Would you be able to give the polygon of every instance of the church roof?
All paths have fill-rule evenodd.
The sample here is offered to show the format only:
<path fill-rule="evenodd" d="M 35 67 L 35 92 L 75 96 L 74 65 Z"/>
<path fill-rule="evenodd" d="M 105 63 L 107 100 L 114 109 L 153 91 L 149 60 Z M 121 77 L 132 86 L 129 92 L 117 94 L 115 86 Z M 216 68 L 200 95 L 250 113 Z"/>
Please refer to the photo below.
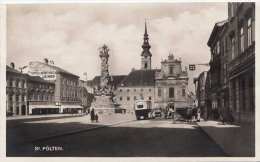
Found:
<path fill-rule="evenodd" d="M 155 72 L 159 70 L 157 69 L 153 69 L 151 70 L 135 70 L 131 72 L 130 73 L 121 83 L 120 85 L 121 87 L 128 86 L 154 86 L 155 84 Z"/>
<path fill-rule="evenodd" d="M 112 79 L 112 84 L 115 86 L 119 85 L 121 82 L 126 76 L 127 75 L 113 75 L 111 76 L 113 80 Z M 100 76 L 95 76 L 92 80 L 88 80 L 87 83 L 88 86 L 95 86 L 100 85 Z"/>

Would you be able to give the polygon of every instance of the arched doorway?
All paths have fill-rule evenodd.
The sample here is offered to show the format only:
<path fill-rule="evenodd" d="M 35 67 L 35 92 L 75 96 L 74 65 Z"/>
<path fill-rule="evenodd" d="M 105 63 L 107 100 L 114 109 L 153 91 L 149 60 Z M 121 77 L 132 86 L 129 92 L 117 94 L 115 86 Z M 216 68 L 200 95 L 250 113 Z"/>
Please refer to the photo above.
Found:
<path fill-rule="evenodd" d="M 21 114 L 23 115 L 26 115 L 26 107 L 27 106 L 23 105 L 22 106 L 21 112 L 22 110 Z"/>

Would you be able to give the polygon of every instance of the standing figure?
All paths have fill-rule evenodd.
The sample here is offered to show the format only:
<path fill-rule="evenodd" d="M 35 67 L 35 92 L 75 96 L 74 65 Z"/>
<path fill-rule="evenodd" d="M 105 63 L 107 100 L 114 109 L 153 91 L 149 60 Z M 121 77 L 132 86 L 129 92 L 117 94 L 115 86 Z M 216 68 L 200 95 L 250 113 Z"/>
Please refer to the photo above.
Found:
<path fill-rule="evenodd" d="M 200 108 L 197 110 L 197 122 L 200 122 L 201 111 Z"/>
<path fill-rule="evenodd" d="M 95 121 L 98 122 L 98 114 L 95 114 Z"/>
<path fill-rule="evenodd" d="M 95 112 L 93 107 L 90 113 L 91 121 L 92 123 L 95 119 Z"/>

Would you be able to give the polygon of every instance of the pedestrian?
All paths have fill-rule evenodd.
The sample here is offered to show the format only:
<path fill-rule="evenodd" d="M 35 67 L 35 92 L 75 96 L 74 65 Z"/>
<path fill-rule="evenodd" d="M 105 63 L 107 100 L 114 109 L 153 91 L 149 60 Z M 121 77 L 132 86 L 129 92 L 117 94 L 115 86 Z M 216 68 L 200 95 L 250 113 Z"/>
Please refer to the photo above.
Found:
<path fill-rule="evenodd" d="M 95 113 L 94 108 L 92 108 L 90 114 L 91 121 L 92 123 L 95 119 Z"/>
<path fill-rule="evenodd" d="M 201 114 L 200 107 L 197 111 L 197 122 L 200 122 L 200 118 Z"/>
<path fill-rule="evenodd" d="M 175 123 L 175 109 L 173 105 L 172 110 L 172 114 L 171 112 L 172 115 L 173 123 Z"/>
<path fill-rule="evenodd" d="M 98 122 L 98 114 L 95 114 L 95 121 Z"/>

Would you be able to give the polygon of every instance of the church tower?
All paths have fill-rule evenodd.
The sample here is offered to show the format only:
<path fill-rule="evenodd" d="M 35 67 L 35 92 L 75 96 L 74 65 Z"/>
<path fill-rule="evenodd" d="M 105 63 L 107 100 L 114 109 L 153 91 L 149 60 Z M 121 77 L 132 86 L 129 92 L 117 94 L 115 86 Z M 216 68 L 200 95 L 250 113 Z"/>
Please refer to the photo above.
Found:
<path fill-rule="evenodd" d="M 149 40 L 147 32 L 147 26 L 145 21 L 145 26 L 144 41 L 142 46 L 143 50 L 141 54 L 141 70 L 151 70 L 151 59 L 152 55 L 150 51 L 151 45 L 150 47 Z"/>

